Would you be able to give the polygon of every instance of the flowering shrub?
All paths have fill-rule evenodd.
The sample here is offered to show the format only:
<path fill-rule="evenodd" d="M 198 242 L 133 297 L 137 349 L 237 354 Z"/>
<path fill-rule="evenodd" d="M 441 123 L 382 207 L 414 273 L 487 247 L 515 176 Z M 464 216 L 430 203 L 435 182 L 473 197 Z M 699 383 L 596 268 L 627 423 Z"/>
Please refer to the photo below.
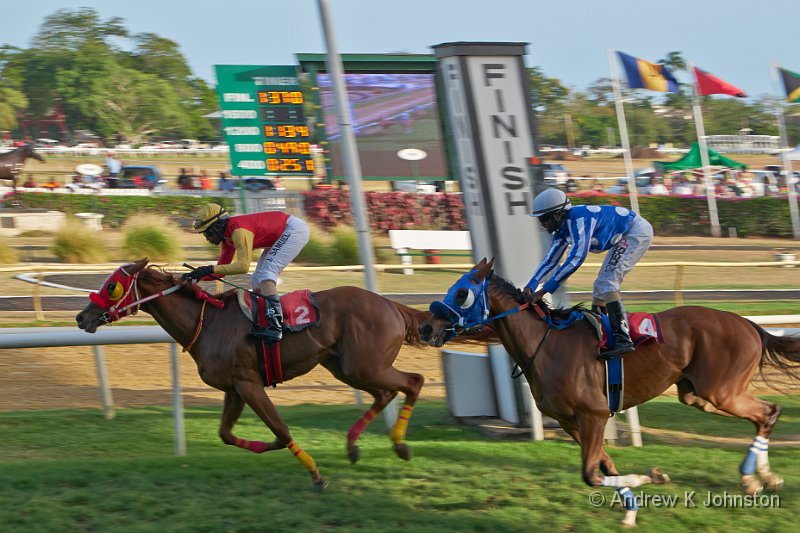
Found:
<path fill-rule="evenodd" d="M 401 192 L 367 192 L 364 197 L 372 230 L 383 232 L 393 229 L 424 229 L 463 230 L 467 228 L 461 195 L 442 193 L 421 195 Z M 330 229 L 342 224 L 353 225 L 349 191 L 334 189 L 323 189 L 305 192 L 304 209 L 307 219 L 325 228 Z"/>

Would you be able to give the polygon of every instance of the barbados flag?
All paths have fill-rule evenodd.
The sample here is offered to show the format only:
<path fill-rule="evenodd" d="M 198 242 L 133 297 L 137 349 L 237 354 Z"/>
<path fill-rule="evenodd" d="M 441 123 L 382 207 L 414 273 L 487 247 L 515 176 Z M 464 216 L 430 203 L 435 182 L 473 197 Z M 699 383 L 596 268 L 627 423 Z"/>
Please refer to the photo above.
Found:
<path fill-rule="evenodd" d="M 621 52 L 617 52 L 627 76 L 629 88 L 641 88 L 663 92 L 679 92 L 678 82 L 671 73 L 662 65 L 656 64 L 625 54 Z"/>

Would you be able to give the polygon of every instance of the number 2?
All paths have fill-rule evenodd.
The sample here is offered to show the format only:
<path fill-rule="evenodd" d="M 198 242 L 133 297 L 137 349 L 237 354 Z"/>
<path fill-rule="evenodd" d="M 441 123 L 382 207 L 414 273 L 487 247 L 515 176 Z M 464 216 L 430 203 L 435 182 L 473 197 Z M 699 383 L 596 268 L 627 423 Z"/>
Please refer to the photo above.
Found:
<path fill-rule="evenodd" d="M 305 324 L 310 322 L 310 317 L 309 319 L 310 312 L 309 308 L 305 306 L 298 306 L 294 311 L 297 315 L 296 322 L 299 324 Z"/>

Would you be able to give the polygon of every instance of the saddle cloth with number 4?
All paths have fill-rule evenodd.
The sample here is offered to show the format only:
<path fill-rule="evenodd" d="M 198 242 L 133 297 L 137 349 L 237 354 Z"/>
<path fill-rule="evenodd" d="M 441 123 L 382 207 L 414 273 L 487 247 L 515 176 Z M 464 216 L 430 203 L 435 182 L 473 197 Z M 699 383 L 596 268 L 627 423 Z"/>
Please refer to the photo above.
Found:
<path fill-rule="evenodd" d="M 635 345 L 639 345 L 650 340 L 654 340 L 659 344 L 664 344 L 664 339 L 660 322 L 657 314 L 642 312 L 636 312 L 632 313 L 628 313 L 628 320 L 631 338 Z M 604 347 L 607 343 L 610 332 L 610 323 L 605 316 L 601 322 L 596 315 L 592 313 L 583 314 L 596 329 L 600 340 L 600 347 Z"/>
<path fill-rule="evenodd" d="M 283 313 L 283 327 L 285 331 L 297 332 L 301 331 L 311 326 L 318 326 L 321 318 L 320 312 L 313 293 L 307 289 L 290 292 L 281 296 L 281 306 Z M 252 321 L 253 313 L 252 315 L 250 293 L 242 290 L 237 290 L 237 297 L 239 302 L 240 308 L 245 316 Z"/>

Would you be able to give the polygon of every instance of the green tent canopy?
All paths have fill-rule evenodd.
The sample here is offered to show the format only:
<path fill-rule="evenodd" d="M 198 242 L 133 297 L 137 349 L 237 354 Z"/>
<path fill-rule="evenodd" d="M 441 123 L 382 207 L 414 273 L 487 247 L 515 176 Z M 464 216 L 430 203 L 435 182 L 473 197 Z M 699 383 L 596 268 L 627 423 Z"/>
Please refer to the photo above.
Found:
<path fill-rule="evenodd" d="M 703 167 L 699 145 L 696 141 L 686 155 L 679 160 L 672 162 L 655 161 L 654 165 L 657 171 L 662 174 L 684 170 L 689 170 Z M 745 170 L 747 166 L 724 156 L 710 149 L 707 149 L 709 164 L 712 166 L 720 166 L 735 169 Z"/>

